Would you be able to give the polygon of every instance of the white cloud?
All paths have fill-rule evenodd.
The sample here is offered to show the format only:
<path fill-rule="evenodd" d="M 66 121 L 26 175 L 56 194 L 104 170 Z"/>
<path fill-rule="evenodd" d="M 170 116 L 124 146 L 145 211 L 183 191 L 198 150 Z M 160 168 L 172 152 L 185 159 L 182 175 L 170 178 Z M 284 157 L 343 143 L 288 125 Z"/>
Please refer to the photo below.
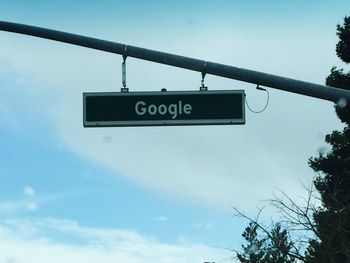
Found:
<path fill-rule="evenodd" d="M 6 202 L 0 202 L 0 212 L 3 213 L 7 213 L 16 211 L 21 210 L 24 206 L 22 201 L 14 202 L 4 201 Z"/>
<path fill-rule="evenodd" d="M 29 197 L 33 197 L 35 196 L 35 192 L 32 187 L 28 186 L 25 186 L 23 191 L 25 196 Z"/>
<path fill-rule="evenodd" d="M 0 213 L 5 213 L 7 214 L 12 213 L 16 213 L 26 211 L 33 212 L 39 209 L 39 203 L 47 202 L 50 198 L 46 197 L 37 197 L 35 192 L 33 188 L 29 186 L 25 186 L 23 189 L 23 198 L 18 199 L 16 200 L 12 200 L 4 201 L 0 202 Z"/>
<path fill-rule="evenodd" d="M 169 221 L 169 218 L 165 216 L 159 216 L 153 219 L 154 221 L 165 222 Z"/>
<path fill-rule="evenodd" d="M 199 223 L 194 225 L 194 227 L 195 229 L 204 230 L 208 231 L 213 229 L 213 224 L 208 222 L 206 223 Z"/>
<path fill-rule="evenodd" d="M 38 206 L 37 203 L 33 202 L 28 202 L 26 205 L 27 210 L 31 211 L 35 211 L 38 210 Z"/>
<path fill-rule="evenodd" d="M 26 211 L 35 211 L 38 209 L 38 205 L 37 203 L 33 201 L 29 201 L 25 199 L 20 199 L 18 200 L 8 201 L 0 202 L 0 213 L 7 214 L 12 213 L 16 213 Z"/>
<path fill-rule="evenodd" d="M 96 262 L 107 263 L 111 262 L 146 263 L 182 263 L 195 262 L 202 263 L 205 261 L 226 262 L 230 262 L 231 254 L 223 249 L 214 248 L 201 244 L 188 243 L 164 244 L 159 242 L 152 237 L 142 235 L 136 232 L 126 230 L 95 228 L 84 227 L 73 221 L 49 218 L 42 220 L 11 220 L 0 225 L 0 249 L 2 252 L 0 256 L 0 262 L 5 262 L 10 259 L 16 262 L 40 263 L 41 262 Z M 66 241 L 55 239 L 50 236 L 62 236 L 68 236 Z M 80 241 L 69 241 L 69 238 Z"/>

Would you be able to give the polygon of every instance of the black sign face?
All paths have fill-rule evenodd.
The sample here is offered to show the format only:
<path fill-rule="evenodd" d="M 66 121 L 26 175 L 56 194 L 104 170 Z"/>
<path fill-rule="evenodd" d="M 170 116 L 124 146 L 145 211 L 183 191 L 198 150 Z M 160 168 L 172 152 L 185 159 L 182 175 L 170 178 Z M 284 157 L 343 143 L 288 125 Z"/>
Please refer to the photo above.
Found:
<path fill-rule="evenodd" d="M 208 125 L 231 124 L 245 124 L 245 113 L 244 108 L 245 94 L 243 90 L 233 90 L 229 91 L 184 91 L 180 92 L 176 91 L 152 92 L 125 92 L 83 93 L 84 116 L 83 127 L 107 127 L 130 126 L 159 126 L 182 125 Z"/>

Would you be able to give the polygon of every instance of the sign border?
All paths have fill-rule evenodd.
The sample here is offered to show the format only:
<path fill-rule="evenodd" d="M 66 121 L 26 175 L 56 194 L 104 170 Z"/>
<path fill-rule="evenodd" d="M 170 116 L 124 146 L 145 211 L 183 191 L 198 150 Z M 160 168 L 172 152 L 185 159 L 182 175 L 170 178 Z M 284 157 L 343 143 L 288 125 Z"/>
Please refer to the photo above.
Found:
<path fill-rule="evenodd" d="M 128 127 L 151 126 L 179 126 L 212 125 L 230 125 L 245 124 L 245 90 L 215 90 L 201 91 L 163 91 L 129 92 L 83 92 L 83 126 L 87 128 L 94 127 Z M 138 121 L 133 120 L 131 121 L 86 121 L 86 98 L 93 96 L 156 96 L 163 95 L 167 96 L 168 95 L 187 95 L 224 94 L 241 94 L 242 100 L 242 119 L 218 119 L 184 120 L 154 120 L 144 121 L 146 120 Z"/>

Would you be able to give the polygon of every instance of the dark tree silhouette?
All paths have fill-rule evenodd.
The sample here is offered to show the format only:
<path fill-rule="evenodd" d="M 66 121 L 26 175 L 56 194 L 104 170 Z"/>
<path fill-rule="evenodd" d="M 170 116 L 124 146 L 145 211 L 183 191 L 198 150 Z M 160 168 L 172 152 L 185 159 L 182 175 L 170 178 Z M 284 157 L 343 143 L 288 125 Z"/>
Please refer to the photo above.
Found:
<path fill-rule="evenodd" d="M 242 245 L 242 252 L 237 254 L 237 259 L 242 263 L 291 263 L 296 262 L 295 257 L 291 256 L 291 252 L 293 245 L 288 236 L 287 230 L 282 228 L 280 224 L 275 224 L 273 228 L 268 232 L 256 221 L 251 221 L 248 226 L 243 233 L 242 236 L 246 241 L 246 245 Z M 263 232 L 263 233 L 259 235 L 259 232 Z"/>
<path fill-rule="evenodd" d="M 247 244 L 242 246 L 243 253 L 237 253 L 237 257 L 240 262 L 243 263 L 262 263 L 266 262 L 264 260 L 266 252 L 265 241 L 267 240 L 264 238 L 262 239 L 258 237 L 258 224 L 255 223 L 251 221 L 244 231 L 242 235 L 242 237 L 246 240 Z"/>
<path fill-rule="evenodd" d="M 268 226 L 260 224 L 257 220 L 253 220 L 237 210 L 239 215 L 249 219 L 250 223 L 243 234 L 248 244 L 244 246 L 242 254 L 236 254 L 241 263 L 289 263 L 294 262 L 317 263 L 350 263 L 350 102 L 344 98 L 339 100 L 335 106 L 336 113 L 345 126 L 342 131 L 334 131 L 325 137 L 325 142 L 331 146 L 331 150 L 326 154 L 320 153 L 318 157 L 309 158 L 309 165 L 318 175 L 313 183 L 317 192 L 317 198 L 313 194 L 313 190 L 309 189 L 309 193 L 305 206 L 300 206 L 282 191 L 282 198 L 276 196 L 270 202 L 282 213 L 282 218 L 279 223 Z M 336 53 L 343 62 L 350 64 L 350 17 L 345 17 L 343 24 L 337 26 L 337 34 L 339 41 L 336 46 Z M 329 75 L 326 79 L 326 84 L 333 87 L 350 90 L 350 72 L 346 73 L 341 69 L 333 67 Z M 249 255 L 250 247 L 254 245 L 260 249 Z M 318 199 L 320 204 L 316 206 L 312 203 L 313 198 Z M 258 240 L 259 229 L 264 233 L 264 237 Z"/>
<path fill-rule="evenodd" d="M 330 153 L 324 155 L 320 154 L 317 158 L 310 158 L 309 163 L 310 167 L 319 174 L 314 183 L 316 188 L 320 194 L 322 202 L 322 208 L 314 214 L 315 227 L 319 238 L 311 240 L 308 250 L 306 262 L 315 263 L 331 262 L 342 263 L 350 263 L 350 125 L 350 109 L 349 102 L 344 101 L 336 105 L 336 111 L 339 117 L 346 125 L 343 131 L 334 131 L 326 136 L 325 140 L 331 147 Z M 337 25 L 337 34 L 339 38 L 336 48 L 337 55 L 346 63 L 350 63 L 350 17 L 344 17 L 344 25 Z M 327 85 L 350 90 L 350 72 L 344 74 L 344 70 L 333 67 L 330 74 L 325 81 Z"/>

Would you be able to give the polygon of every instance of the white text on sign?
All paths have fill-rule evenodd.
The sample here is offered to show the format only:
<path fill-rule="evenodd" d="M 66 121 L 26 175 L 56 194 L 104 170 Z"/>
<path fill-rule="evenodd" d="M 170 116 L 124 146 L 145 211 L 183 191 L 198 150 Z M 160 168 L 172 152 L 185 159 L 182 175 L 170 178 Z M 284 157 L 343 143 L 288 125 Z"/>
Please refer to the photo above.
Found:
<path fill-rule="evenodd" d="M 193 107 L 189 104 L 183 104 L 181 100 L 176 104 L 172 104 L 168 105 L 162 104 L 158 105 L 152 104 L 147 105 L 144 101 L 138 101 L 135 105 L 135 110 L 136 114 L 142 116 L 147 114 L 152 115 L 152 116 L 157 114 L 164 115 L 168 114 L 169 113 L 171 115 L 172 119 L 176 119 L 179 115 L 185 114 L 187 115 L 191 114 L 192 108 Z"/>

